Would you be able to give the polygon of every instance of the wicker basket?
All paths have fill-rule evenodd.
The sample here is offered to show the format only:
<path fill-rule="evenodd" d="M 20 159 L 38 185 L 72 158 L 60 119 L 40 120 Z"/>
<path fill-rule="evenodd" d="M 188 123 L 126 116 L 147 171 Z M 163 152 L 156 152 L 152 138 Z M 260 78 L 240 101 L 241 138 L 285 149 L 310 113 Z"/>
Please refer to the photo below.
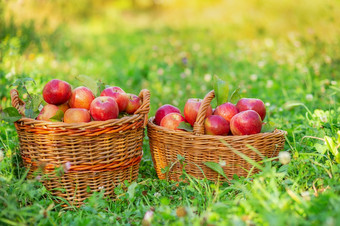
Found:
<path fill-rule="evenodd" d="M 41 168 L 42 181 L 45 186 L 52 194 L 69 203 L 75 205 L 79 205 L 95 191 L 99 191 L 105 188 L 105 196 L 114 197 L 114 189 L 117 185 L 126 180 L 130 182 L 138 178 L 139 164 L 143 154 L 142 147 L 143 143 L 144 131 L 147 121 L 150 104 L 150 91 L 143 89 L 139 95 L 142 100 L 142 106 L 132 115 L 121 118 L 104 121 L 94 121 L 86 123 L 70 123 L 42 121 L 24 117 L 15 122 L 15 126 L 18 134 L 20 145 L 20 152 L 23 160 L 24 166 L 30 169 L 28 177 L 36 176 L 36 171 Z M 19 98 L 18 91 L 14 89 L 11 93 L 12 105 L 24 116 L 24 107 L 25 103 Z"/>
<path fill-rule="evenodd" d="M 261 133 L 252 135 L 236 136 L 222 136 L 204 135 L 204 121 L 207 109 L 215 95 L 214 91 L 210 91 L 205 97 L 200 107 L 196 121 L 192 132 L 172 130 L 153 124 L 154 117 L 150 118 L 147 126 L 147 130 L 152 158 L 157 174 L 160 179 L 169 179 L 179 181 L 182 174 L 184 164 L 186 173 L 197 178 L 204 178 L 204 174 L 207 179 L 215 181 L 217 180 L 226 181 L 224 177 L 219 176 L 218 173 L 207 167 L 203 162 L 213 162 L 218 163 L 223 160 L 226 164 L 223 168 L 224 172 L 230 180 L 234 174 L 241 176 L 247 176 L 253 166 L 236 152 L 244 154 L 254 161 L 258 161 L 262 160 L 264 156 L 269 157 L 277 156 L 278 152 L 283 149 L 285 139 L 284 135 L 285 131 L 279 130 L 269 133 Z M 179 154 L 185 158 L 183 166 L 177 160 Z M 167 167 L 171 170 L 166 174 L 160 171 Z M 255 168 L 252 173 L 259 172 Z M 222 144 L 221 140 L 225 141 Z M 202 173 L 201 168 L 205 174 Z"/>

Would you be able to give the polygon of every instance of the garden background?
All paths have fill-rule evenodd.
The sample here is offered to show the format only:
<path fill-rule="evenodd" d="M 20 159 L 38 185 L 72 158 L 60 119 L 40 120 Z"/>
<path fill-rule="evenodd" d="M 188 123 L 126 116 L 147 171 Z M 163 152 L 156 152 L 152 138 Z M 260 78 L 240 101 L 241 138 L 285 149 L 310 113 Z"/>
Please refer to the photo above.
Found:
<path fill-rule="evenodd" d="M 264 162 L 260 172 L 250 178 L 234 178 L 231 183 L 213 183 L 208 181 L 192 179 L 189 184 L 158 180 L 153 166 L 146 136 L 143 148 L 144 152 L 138 182 L 130 184 L 127 191 L 117 188 L 118 199 L 114 201 L 103 198 L 102 193 L 96 193 L 80 208 L 65 210 L 60 206 L 38 180 L 25 180 L 26 171 L 21 165 L 18 153 L 18 139 L 13 123 L 1 122 L 0 133 L 0 224 L 13 225 L 69 225 L 138 224 L 211 225 L 338 225 L 340 221 L 340 116 L 339 112 L 340 82 L 340 2 L 333 0 L 283 0 L 279 1 L 259 0 L 238 1 L 234 0 L 190 1 L 168 0 L 115 0 L 110 1 L 100 0 L 67 1 L 63 0 L 9 0 L 0 2 L 0 85 L 1 112 L 10 105 L 9 93 L 13 83 L 19 79 L 31 77 L 35 82 L 27 82 L 28 92 L 40 93 L 45 83 L 55 78 L 67 81 L 75 87 L 83 84 L 77 77 L 85 75 L 109 85 L 121 86 L 126 92 L 138 94 L 144 87 L 151 91 L 151 117 L 162 104 L 171 104 L 183 109 L 186 99 L 195 97 L 203 98 L 206 93 L 213 89 L 213 79 L 216 74 L 235 89 L 239 87 L 241 95 L 261 99 L 266 103 L 268 114 L 267 119 L 275 123 L 277 127 L 288 132 L 284 150 L 290 153 L 291 161 L 284 165 L 277 160 Z"/>

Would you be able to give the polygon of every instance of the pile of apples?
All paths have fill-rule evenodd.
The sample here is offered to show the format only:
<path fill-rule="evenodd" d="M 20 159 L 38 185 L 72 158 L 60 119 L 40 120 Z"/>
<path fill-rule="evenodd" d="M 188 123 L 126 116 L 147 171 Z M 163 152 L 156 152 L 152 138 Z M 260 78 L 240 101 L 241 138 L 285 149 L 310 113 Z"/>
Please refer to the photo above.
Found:
<path fill-rule="evenodd" d="M 212 135 L 247 135 L 260 133 L 262 128 L 263 122 L 262 122 L 266 115 L 266 109 L 262 100 L 254 98 L 241 98 L 236 105 L 229 102 L 224 103 L 218 106 L 213 110 L 210 104 L 206 112 L 206 117 L 204 121 L 205 134 Z M 184 118 L 181 114 L 181 111 L 176 107 L 169 104 L 161 106 L 156 112 L 154 122 L 157 125 L 176 130 L 182 130 L 184 129 L 178 128 L 181 123 L 188 123 L 192 126 L 194 126 L 199 108 L 202 102 L 202 99 L 196 99 L 192 98 L 188 99 L 184 107 Z"/>
<path fill-rule="evenodd" d="M 124 90 L 119 87 L 115 86 L 105 88 L 101 93 L 99 97 L 95 97 L 94 93 L 89 88 L 82 86 L 72 89 L 70 84 L 64 81 L 58 79 L 54 79 L 45 84 L 42 92 L 43 98 L 47 103 L 41 110 L 36 120 L 53 121 L 51 120 L 58 112 L 63 111 L 63 122 L 68 123 L 75 123 L 95 121 L 103 121 L 118 118 L 119 114 L 124 112 L 128 114 L 133 114 L 142 104 L 141 100 L 137 95 L 133 94 L 125 93 Z"/>

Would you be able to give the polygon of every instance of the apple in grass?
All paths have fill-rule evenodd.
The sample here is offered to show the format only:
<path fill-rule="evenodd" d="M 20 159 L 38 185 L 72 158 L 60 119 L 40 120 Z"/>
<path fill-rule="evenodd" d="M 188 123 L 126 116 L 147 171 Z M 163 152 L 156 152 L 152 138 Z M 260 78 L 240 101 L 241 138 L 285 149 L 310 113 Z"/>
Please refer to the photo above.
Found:
<path fill-rule="evenodd" d="M 107 96 L 101 96 L 96 98 L 92 101 L 92 102 L 90 106 L 90 113 L 92 117 L 95 121 L 104 121 L 110 119 L 114 119 L 118 117 L 119 113 L 119 109 L 118 105 L 115 100 L 111 97 Z"/>
<path fill-rule="evenodd" d="M 173 112 L 168 114 L 163 117 L 160 123 L 160 126 L 165 127 L 169 129 L 178 130 L 182 130 L 178 128 L 178 127 L 181 122 L 185 122 L 185 118 L 179 113 Z"/>
<path fill-rule="evenodd" d="M 210 135 L 228 135 L 230 128 L 229 122 L 222 117 L 223 116 L 215 115 L 210 115 L 205 119 L 204 124 L 205 130 L 205 134 Z"/>
<path fill-rule="evenodd" d="M 174 113 L 181 113 L 179 109 L 178 108 L 174 106 L 169 104 L 166 104 L 158 108 L 155 114 L 155 117 L 154 122 L 156 125 L 160 125 L 161 121 L 167 114 Z"/>
<path fill-rule="evenodd" d="M 86 122 L 90 122 L 91 120 L 91 116 L 88 110 L 83 108 L 70 108 L 65 112 L 64 117 L 64 122 L 67 123 L 75 123 Z"/>
<path fill-rule="evenodd" d="M 231 118 L 239 112 L 235 105 L 229 102 L 222 104 L 218 106 L 215 110 L 213 114 L 216 115 L 218 115 L 222 117 L 227 121 L 230 123 Z"/>
<path fill-rule="evenodd" d="M 237 114 L 231 119 L 230 126 L 231 131 L 233 135 L 247 135 L 256 134 L 261 132 L 262 125 L 262 121 L 260 116 L 256 111 L 252 110 L 245 110 L 247 111 L 242 111 Z"/>
<path fill-rule="evenodd" d="M 118 105 L 119 109 L 119 112 L 121 112 L 125 111 L 129 101 L 129 98 L 125 91 L 119 87 L 115 86 L 111 87 L 109 87 L 104 89 L 100 95 L 101 96 L 107 96 L 111 97 L 115 100 Z"/>
<path fill-rule="evenodd" d="M 137 95 L 133 94 L 127 94 L 128 96 L 128 102 L 127 106 L 125 110 L 126 113 L 131 114 L 132 114 L 141 106 L 142 102 L 141 100 Z"/>
<path fill-rule="evenodd" d="M 59 105 L 65 103 L 70 99 L 72 91 L 70 84 L 64 81 L 58 79 L 54 79 L 45 84 L 45 85 L 43 89 L 43 97 L 45 101 L 49 104 Z"/>
<path fill-rule="evenodd" d="M 196 120 L 197 114 L 198 116 L 198 111 L 203 100 L 201 99 L 192 98 L 188 99 L 184 107 L 184 116 L 187 122 L 192 125 L 193 127 Z M 209 105 L 206 112 L 206 117 L 212 115 L 212 107 Z"/>
<path fill-rule="evenodd" d="M 78 87 L 73 90 L 72 89 L 72 94 L 69 101 L 69 104 L 71 108 L 83 108 L 89 110 L 90 108 L 91 102 L 95 99 L 95 95 L 93 93 L 89 88 L 83 86 L 79 86 L 81 87 Z"/>
<path fill-rule="evenodd" d="M 241 112 L 242 111 L 249 110 L 253 110 L 257 112 L 260 116 L 262 121 L 263 121 L 266 115 L 266 109 L 263 101 L 259 99 L 253 98 L 241 98 L 236 105 L 237 109 Z"/>

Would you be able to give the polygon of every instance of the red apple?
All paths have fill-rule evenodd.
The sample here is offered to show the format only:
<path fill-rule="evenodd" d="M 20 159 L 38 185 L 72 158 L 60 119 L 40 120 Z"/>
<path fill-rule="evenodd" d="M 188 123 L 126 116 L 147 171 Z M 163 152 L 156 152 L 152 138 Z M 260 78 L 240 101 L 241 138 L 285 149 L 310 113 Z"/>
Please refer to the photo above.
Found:
<path fill-rule="evenodd" d="M 260 116 L 263 121 L 266 115 L 266 109 L 264 104 L 262 100 L 254 98 L 241 98 L 236 105 L 237 109 L 241 112 L 242 111 L 249 110 L 253 110 L 257 112 Z"/>
<path fill-rule="evenodd" d="M 173 112 L 175 113 L 170 113 L 163 117 L 163 119 L 161 121 L 160 126 L 165 127 L 169 129 L 178 130 L 182 130 L 177 128 L 181 122 L 185 122 L 185 120 L 183 116 L 179 113 L 177 113 Z"/>
<path fill-rule="evenodd" d="M 215 115 L 211 115 L 207 117 L 204 122 L 205 130 L 205 134 L 212 135 L 228 135 L 230 128 L 229 122 L 222 117 L 223 116 Z"/>
<path fill-rule="evenodd" d="M 105 96 L 102 96 L 95 98 L 92 102 L 90 106 L 90 113 L 93 119 L 97 121 L 104 121 L 110 119 L 114 119 L 118 117 L 119 111 L 118 105 L 115 100 L 111 97 Z"/>
<path fill-rule="evenodd" d="M 262 125 L 262 121 L 260 116 L 256 111 L 252 110 L 247 110 L 241 112 L 237 114 L 231 119 L 230 126 L 231 131 L 233 135 L 247 135 L 259 133 L 261 132 Z"/>
<path fill-rule="evenodd" d="M 64 122 L 67 123 L 75 123 L 86 122 L 90 122 L 91 120 L 91 118 L 90 114 L 88 110 L 83 108 L 70 108 L 65 112 L 64 117 Z"/>
<path fill-rule="evenodd" d="M 218 115 L 223 117 L 224 119 L 230 123 L 231 118 L 239 112 L 235 105 L 229 102 L 222 104 L 217 107 L 214 112 L 214 115 Z"/>
<path fill-rule="evenodd" d="M 65 104 L 58 105 L 58 108 L 64 112 L 65 113 L 67 109 L 69 109 L 70 108 L 68 103 L 63 103 Z"/>
<path fill-rule="evenodd" d="M 192 98 L 188 99 L 184 107 L 184 116 L 187 122 L 194 126 L 194 122 L 195 123 L 199 108 L 202 102 L 202 99 L 199 99 Z M 206 112 L 206 117 L 212 115 L 212 108 L 213 107 L 209 106 Z"/>
<path fill-rule="evenodd" d="M 49 104 L 59 105 L 64 103 L 68 101 L 71 96 L 72 91 L 71 88 L 70 84 L 64 81 L 56 79 L 53 79 L 46 84 L 43 89 L 43 97 L 45 101 Z"/>
<path fill-rule="evenodd" d="M 160 125 L 161 121 L 163 118 L 165 116 L 170 113 L 181 113 L 179 109 L 178 108 L 174 106 L 169 104 L 166 104 L 158 108 L 155 114 L 155 117 L 154 122 L 156 125 Z"/>
<path fill-rule="evenodd" d="M 83 108 L 89 110 L 90 108 L 91 102 L 95 99 L 95 95 L 93 93 L 89 88 L 82 86 L 75 88 L 72 92 L 71 98 L 70 99 L 69 104 L 71 108 Z"/>
<path fill-rule="evenodd" d="M 125 91 L 121 88 L 117 86 L 114 86 L 106 88 L 106 91 L 111 92 L 111 91 L 125 93 Z"/>
<path fill-rule="evenodd" d="M 125 111 L 125 110 L 128 104 L 129 100 L 129 98 L 127 94 L 119 87 L 113 86 L 114 87 L 109 87 L 103 90 L 100 96 L 108 96 L 114 98 L 114 99 L 118 105 L 120 113 L 121 112 Z"/>
<path fill-rule="evenodd" d="M 141 100 L 137 95 L 133 94 L 127 94 L 128 96 L 128 103 L 126 109 L 125 108 L 126 113 L 131 114 L 132 114 L 141 106 L 142 102 Z"/>
<path fill-rule="evenodd" d="M 48 104 L 44 106 L 37 117 L 37 120 L 40 120 L 51 121 L 50 118 L 51 118 L 56 115 L 56 114 L 59 109 L 59 107 L 55 105 L 51 104 Z"/>

